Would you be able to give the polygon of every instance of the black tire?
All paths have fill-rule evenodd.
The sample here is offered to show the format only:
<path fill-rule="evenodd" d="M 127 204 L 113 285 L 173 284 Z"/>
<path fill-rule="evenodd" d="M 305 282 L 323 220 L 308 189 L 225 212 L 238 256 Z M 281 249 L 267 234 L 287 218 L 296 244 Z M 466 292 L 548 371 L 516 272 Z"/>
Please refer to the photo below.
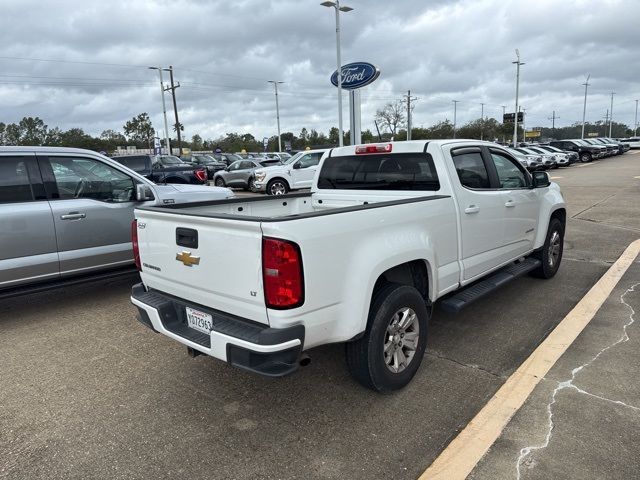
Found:
<path fill-rule="evenodd" d="M 541 261 L 541 266 L 532 271 L 531 275 L 540 278 L 549 279 L 553 277 L 557 272 L 561 263 L 563 253 L 565 225 L 557 218 L 552 218 L 549 224 L 545 241 L 542 249 L 534 254 L 533 257 Z"/>
<path fill-rule="evenodd" d="M 579 158 L 582 163 L 587 163 L 592 161 L 592 157 L 590 153 L 586 152 L 584 152 L 580 154 Z"/>
<path fill-rule="evenodd" d="M 276 195 L 287 194 L 289 191 L 289 186 L 286 181 L 281 179 L 277 178 L 270 181 L 267 186 L 266 191 L 268 195 Z"/>
<path fill-rule="evenodd" d="M 220 177 L 219 177 L 215 179 L 215 186 L 220 187 L 226 187 L 225 180 Z"/>
<path fill-rule="evenodd" d="M 248 185 L 247 190 L 254 192 L 255 190 L 255 180 L 254 178 L 250 178 L 248 181 Z"/>
<path fill-rule="evenodd" d="M 354 379 L 366 387 L 381 393 L 388 393 L 405 387 L 411 380 L 417 371 L 423 359 L 427 341 L 427 329 L 430 309 L 428 309 L 424 299 L 416 289 L 409 286 L 390 283 L 384 285 L 374 293 L 371 304 L 367 329 L 363 337 L 346 344 L 346 361 L 348 369 Z M 394 365 L 388 365 L 385 356 L 385 343 L 392 344 L 391 349 L 402 350 L 402 358 L 409 347 L 402 344 L 402 338 L 410 333 L 417 334 L 417 341 L 412 356 L 402 370 L 392 371 Z M 388 329 L 392 329 L 394 320 L 403 309 L 413 310 L 417 321 L 412 322 L 413 330 L 403 333 L 403 337 L 399 339 L 399 332 L 392 335 Z M 395 363 L 396 357 L 390 353 L 391 363 Z M 393 343 L 399 340 L 399 344 Z M 417 333 L 415 328 L 417 323 Z"/>

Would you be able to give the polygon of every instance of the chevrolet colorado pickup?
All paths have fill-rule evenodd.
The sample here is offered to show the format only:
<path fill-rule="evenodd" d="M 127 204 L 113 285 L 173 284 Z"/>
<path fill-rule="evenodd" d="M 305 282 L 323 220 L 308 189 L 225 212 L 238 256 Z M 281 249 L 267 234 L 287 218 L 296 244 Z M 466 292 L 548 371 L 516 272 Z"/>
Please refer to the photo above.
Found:
<path fill-rule="evenodd" d="M 358 382 L 381 393 L 403 388 L 415 374 L 425 353 L 428 323 L 435 301 L 452 313 L 526 272 L 546 279 L 555 275 L 562 259 L 566 212 L 560 188 L 543 172 L 530 173 L 502 147 L 488 142 L 464 140 L 438 140 L 359 145 L 333 149 L 324 153 L 309 193 L 227 200 L 186 205 L 147 206 L 136 209 L 132 240 L 142 282 L 133 287 L 131 301 L 138 309 L 138 321 L 188 347 L 190 355 L 206 354 L 242 368 L 273 377 L 292 373 L 307 356 L 301 352 L 328 343 L 345 342 L 347 367 Z"/>

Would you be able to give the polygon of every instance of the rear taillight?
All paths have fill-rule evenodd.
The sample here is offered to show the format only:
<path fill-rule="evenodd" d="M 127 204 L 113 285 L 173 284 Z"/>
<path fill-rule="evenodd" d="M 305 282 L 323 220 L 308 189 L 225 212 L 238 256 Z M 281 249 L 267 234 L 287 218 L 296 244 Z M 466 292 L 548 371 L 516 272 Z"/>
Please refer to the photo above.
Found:
<path fill-rule="evenodd" d="M 141 264 L 140 260 L 139 247 L 137 230 L 137 219 L 133 219 L 131 226 L 131 233 L 133 250 L 134 260 L 136 266 L 139 271 L 141 271 Z"/>
<path fill-rule="evenodd" d="M 268 308 L 277 309 L 286 309 L 298 307 L 304 303 L 304 286 L 302 262 L 299 246 L 292 242 L 279 239 L 264 237 L 262 244 L 262 260 L 265 301 Z"/>
<path fill-rule="evenodd" d="M 194 173 L 197 179 L 198 178 L 200 181 L 205 182 L 207 179 L 207 174 L 205 170 L 195 170 Z"/>
<path fill-rule="evenodd" d="M 378 144 L 357 146 L 355 152 L 357 154 L 365 154 L 386 153 L 390 153 L 392 150 L 392 144 L 391 143 L 387 144 Z"/>

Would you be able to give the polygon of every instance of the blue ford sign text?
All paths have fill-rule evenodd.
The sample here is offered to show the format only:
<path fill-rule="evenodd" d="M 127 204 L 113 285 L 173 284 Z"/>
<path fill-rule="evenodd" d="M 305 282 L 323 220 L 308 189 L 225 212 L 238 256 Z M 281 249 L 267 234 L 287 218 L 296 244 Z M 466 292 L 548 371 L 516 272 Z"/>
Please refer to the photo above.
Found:
<path fill-rule="evenodd" d="M 380 74 L 380 70 L 375 66 L 366 62 L 355 62 L 345 65 L 343 65 L 341 70 L 342 74 L 342 88 L 347 89 L 357 89 L 369 84 L 376 80 Z M 331 81 L 334 86 L 338 86 L 337 70 L 331 75 Z"/>

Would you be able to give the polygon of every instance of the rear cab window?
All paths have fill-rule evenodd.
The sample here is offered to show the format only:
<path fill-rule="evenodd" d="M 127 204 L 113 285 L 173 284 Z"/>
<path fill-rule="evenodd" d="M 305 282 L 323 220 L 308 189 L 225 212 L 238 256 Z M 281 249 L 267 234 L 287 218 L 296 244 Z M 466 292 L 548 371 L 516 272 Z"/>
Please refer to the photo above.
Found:
<path fill-rule="evenodd" d="M 414 153 L 394 153 L 329 157 L 325 159 L 318 179 L 318 189 L 369 190 L 398 190 L 421 191 L 436 191 L 441 188 L 431 154 L 416 152 Z"/>
<path fill-rule="evenodd" d="M 459 179 L 462 185 L 467 188 L 474 189 L 487 189 L 491 188 L 489 176 L 480 149 L 475 147 L 470 148 L 465 148 L 452 151 L 453 162 Z"/>

